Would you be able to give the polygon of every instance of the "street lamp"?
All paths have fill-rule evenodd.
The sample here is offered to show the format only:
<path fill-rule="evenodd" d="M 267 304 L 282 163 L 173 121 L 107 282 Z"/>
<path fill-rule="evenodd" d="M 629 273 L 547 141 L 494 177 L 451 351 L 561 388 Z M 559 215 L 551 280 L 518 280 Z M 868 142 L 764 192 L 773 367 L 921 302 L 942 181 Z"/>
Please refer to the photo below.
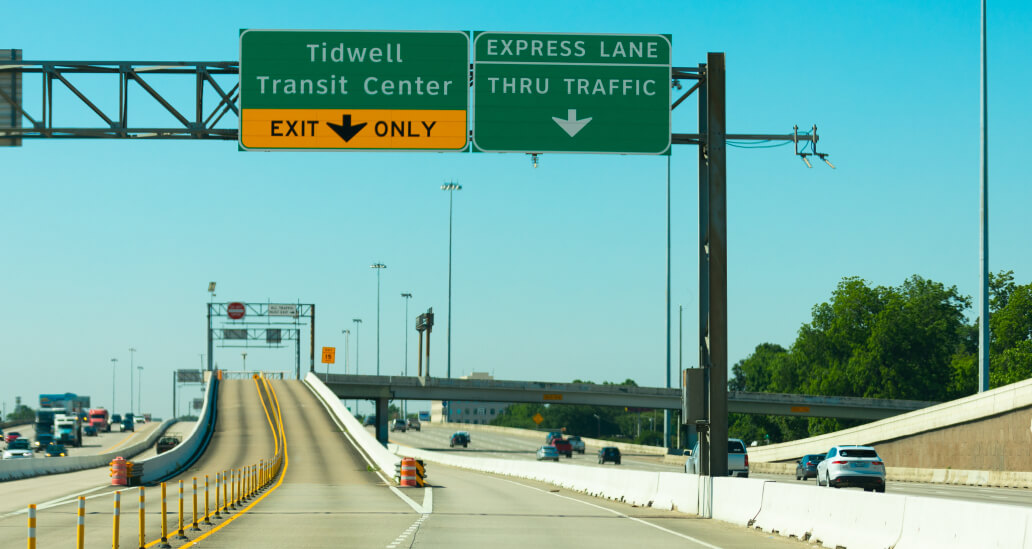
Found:
<path fill-rule="evenodd" d="M 405 353 L 404 366 L 405 366 L 404 375 L 408 376 L 408 328 L 407 321 L 408 323 L 408 308 L 409 302 L 412 297 L 412 293 L 405 292 L 400 294 L 405 302 L 405 315 L 403 321 L 403 328 L 405 336 L 404 341 L 405 339 L 404 355 Z M 407 400 L 402 402 L 404 416 L 407 420 Z"/>
<path fill-rule="evenodd" d="M 137 388 L 137 409 L 142 415 L 142 375 L 143 365 L 135 367 L 139 371 L 139 375 L 137 378 L 138 387 Z"/>
<path fill-rule="evenodd" d="M 247 352 L 242 352 L 241 355 L 242 355 L 243 363 L 243 371 L 246 372 L 246 362 Z"/>
<path fill-rule="evenodd" d="M 341 333 L 345 335 L 344 358 L 344 373 L 348 375 L 348 362 L 349 344 L 349 340 L 350 330 L 344 328 Z"/>
<path fill-rule="evenodd" d="M 356 318 L 352 320 L 355 323 L 356 339 L 355 372 L 356 376 L 359 372 L 360 362 L 359 363 L 360 353 L 359 355 L 360 347 L 360 324 L 362 323 L 362 319 Z"/>
<path fill-rule="evenodd" d="M 130 413 L 133 413 L 133 389 L 134 367 L 133 363 L 134 355 L 136 349 L 130 346 L 129 351 L 131 356 L 130 375 Z"/>
<path fill-rule="evenodd" d="M 112 394 L 111 413 L 114 414 L 116 409 L 115 404 L 115 397 L 116 393 L 115 389 L 116 375 L 117 358 L 112 358 L 111 360 L 113 369 L 112 370 Z"/>
<path fill-rule="evenodd" d="M 447 342 L 447 377 L 450 378 L 451 362 L 451 338 L 452 298 L 452 230 L 453 208 L 453 197 L 454 191 L 461 190 L 462 186 L 454 182 L 451 182 L 441 185 L 441 189 L 449 192 L 449 252 L 448 275 L 448 297 Z"/>
<path fill-rule="evenodd" d="M 380 373 L 380 272 L 387 267 L 385 264 L 377 262 L 371 265 L 370 268 L 375 269 L 377 274 L 377 352 L 376 357 L 377 367 L 376 371 L 378 376 Z"/>

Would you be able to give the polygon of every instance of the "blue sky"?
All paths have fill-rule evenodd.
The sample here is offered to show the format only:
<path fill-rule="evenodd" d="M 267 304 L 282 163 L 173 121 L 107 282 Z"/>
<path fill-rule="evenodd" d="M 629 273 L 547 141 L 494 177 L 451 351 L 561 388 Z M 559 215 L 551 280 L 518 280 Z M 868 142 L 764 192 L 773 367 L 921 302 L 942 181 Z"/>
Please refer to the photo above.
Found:
<path fill-rule="evenodd" d="M 21 148 L 0 149 L 0 230 L 4 262 L 0 400 L 11 410 L 16 394 L 32 405 L 41 391 L 91 394 L 96 404 L 110 405 L 112 357 L 119 358 L 118 409 L 128 402 L 129 346 L 144 369 L 145 410 L 169 416 L 172 369 L 196 367 L 204 350 L 206 283 L 217 280 L 219 300 L 317 303 L 316 346 L 344 346 L 340 331 L 362 317 L 360 371 L 376 369 L 376 275 L 368 265 L 383 261 L 380 366 L 384 374 L 403 370 L 404 305 L 400 292 L 413 292 L 410 317 L 431 306 L 437 314 L 431 373 L 444 374 L 446 352 L 448 197 L 438 186 L 453 179 L 464 186 L 455 196 L 452 375 L 488 370 L 498 378 L 559 381 L 635 379 L 640 385 L 664 385 L 665 197 L 666 157 L 549 154 L 535 170 L 524 154 L 238 152 L 234 142 L 27 140 Z M 860 276 L 877 284 L 896 285 L 915 272 L 976 296 L 978 281 L 979 3 L 969 2 L 656 2 L 646 5 L 621 2 L 438 2 L 138 2 L 15 4 L 0 21 L 0 47 L 21 48 L 29 60 L 236 60 L 240 28 L 518 31 L 671 34 L 675 65 L 696 66 L 710 50 L 727 52 L 728 131 L 785 133 L 818 124 L 821 143 L 839 169 L 805 167 L 789 148 L 728 150 L 730 364 L 766 341 L 789 345 L 814 304 L 826 300 L 842 276 Z M 1023 1 L 990 4 L 991 269 L 1013 269 L 1019 283 L 1032 281 L 1028 212 L 1032 197 L 1025 171 L 1022 131 L 1032 124 L 1027 98 L 1032 78 L 1032 54 L 1026 45 L 1032 7 Z M 672 155 L 674 368 L 677 363 L 677 306 L 684 305 L 684 365 L 697 364 L 697 149 L 676 145 Z M 293 348 L 248 351 L 247 367 L 279 371 L 293 369 Z M 81 84 L 110 111 L 116 86 L 96 78 Z M 674 131 L 696 131 L 695 99 L 674 111 Z M 141 94 L 131 105 L 130 116 L 162 118 Z M 239 348 L 216 351 L 220 367 L 240 368 Z M 38 113 L 39 79 L 25 78 L 28 106 Z M 189 97 L 180 83 L 155 79 L 157 88 L 174 97 Z M 57 97 L 58 110 L 82 113 L 65 95 Z M 415 365 L 415 332 L 410 335 L 410 369 Z M 68 123 L 94 124 L 89 115 L 76 115 Z"/>

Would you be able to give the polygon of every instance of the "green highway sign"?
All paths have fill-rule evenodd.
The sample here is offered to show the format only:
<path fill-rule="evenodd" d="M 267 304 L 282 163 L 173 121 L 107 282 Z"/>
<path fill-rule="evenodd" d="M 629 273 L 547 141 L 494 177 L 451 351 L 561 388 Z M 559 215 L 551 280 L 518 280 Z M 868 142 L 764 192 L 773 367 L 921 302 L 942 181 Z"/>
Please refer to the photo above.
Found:
<path fill-rule="evenodd" d="M 473 104 L 473 149 L 483 152 L 669 154 L 671 142 L 670 96 L 671 78 L 671 41 L 667 35 L 522 33 L 479 31 L 473 37 L 474 79 Z"/>
<path fill-rule="evenodd" d="M 372 31 L 243 30 L 240 34 L 240 145 L 242 149 L 285 149 L 422 150 L 450 151 L 465 150 L 468 145 L 468 120 L 469 36 L 466 32 Z"/>

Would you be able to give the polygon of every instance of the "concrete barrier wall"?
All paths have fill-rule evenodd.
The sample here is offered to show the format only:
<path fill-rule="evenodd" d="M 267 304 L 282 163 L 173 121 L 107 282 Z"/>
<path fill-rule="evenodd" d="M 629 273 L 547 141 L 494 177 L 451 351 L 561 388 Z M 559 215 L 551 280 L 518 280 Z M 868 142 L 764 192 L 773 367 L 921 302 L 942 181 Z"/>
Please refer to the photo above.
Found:
<path fill-rule="evenodd" d="M 390 449 L 398 454 L 456 467 L 535 480 L 611 500 L 699 515 L 817 543 L 826 547 L 846 547 L 850 549 L 986 547 L 999 548 L 1032 548 L 1032 508 L 890 494 L 883 494 L 782 483 L 751 478 L 712 478 L 669 472 L 655 473 L 622 469 L 475 457 L 403 447 L 392 444 Z"/>
<path fill-rule="evenodd" d="M 167 428 L 178 420 L 170 419 L 163 422 L 143 440 L 129 446 L 108 453 L 86 456 L 73 456 L 62 458 L 42 458 L 7 460 L 0 461 L 0 481 L 12 480 L 52 474 L 64 473 L 106 466 L 116 457 L 120 456 L 128 459 L 152 447 Z"/>
<path fill-rule="evenodd" d="M 198 451 L 208 442 L 210 435 L 214 429 L 214 416 L 217 405 L 217 383 L 216 376 L 208 376 L 203 406 L 195 425 L 188 435 L 175 447 L 162 453 L 137 462 L 143 465 L 143 473 L 140 481 L 145 484 L 156 482 L 178 472 L 194 460 Z"/>
<path fill-rule="evenodd" d="M 382 472 L 389 478 L 393 478 L 395 465 L 399 462 L 399 458 L 390 452 L 373 437 L 354 417 L 341 401 L 313 372 L 309 372 L 304 381 L 317 397 L 327 405 L 332 413 L 341 423 L 350 435 Z"/>

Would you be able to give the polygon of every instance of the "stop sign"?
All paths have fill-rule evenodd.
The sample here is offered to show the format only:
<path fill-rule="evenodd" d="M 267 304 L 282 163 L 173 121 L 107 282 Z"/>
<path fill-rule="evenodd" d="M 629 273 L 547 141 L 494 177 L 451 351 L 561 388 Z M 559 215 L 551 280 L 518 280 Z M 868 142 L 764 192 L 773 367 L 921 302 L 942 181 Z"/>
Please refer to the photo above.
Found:
<path fill-rule="evenodd" d="M 245 307 L 243 303 L 237 302 L 232 302 L 227 307 L 227 313 L 230 318 L 235 320 L 243 318 L 245 314 Z"/>

